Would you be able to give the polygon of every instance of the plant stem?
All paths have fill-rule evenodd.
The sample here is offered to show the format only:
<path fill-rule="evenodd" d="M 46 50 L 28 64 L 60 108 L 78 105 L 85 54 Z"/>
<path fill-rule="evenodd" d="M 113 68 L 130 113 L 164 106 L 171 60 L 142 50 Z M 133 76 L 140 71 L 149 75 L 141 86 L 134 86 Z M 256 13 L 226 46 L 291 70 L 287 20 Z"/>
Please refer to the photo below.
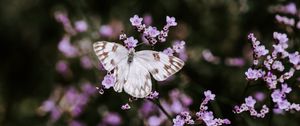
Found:
<path fill-rule="evenodd" d="M 172 118 L 163 107 L 160 102 L 158 98 L 157 100 L 147 99 L 156 105 L 158 106 L 156 107 L 160 107 L 159 108 L 168 118 L 172 123 Z"/>
<path fill-rule="evenodd" d="M 248 89 L 249 89 L 250 85 L 250 81 L 247 81 L 246 86 L 243 91 L 243 92 L 241 96 L 241 100 L 244 98 L 246 94 Z"/>

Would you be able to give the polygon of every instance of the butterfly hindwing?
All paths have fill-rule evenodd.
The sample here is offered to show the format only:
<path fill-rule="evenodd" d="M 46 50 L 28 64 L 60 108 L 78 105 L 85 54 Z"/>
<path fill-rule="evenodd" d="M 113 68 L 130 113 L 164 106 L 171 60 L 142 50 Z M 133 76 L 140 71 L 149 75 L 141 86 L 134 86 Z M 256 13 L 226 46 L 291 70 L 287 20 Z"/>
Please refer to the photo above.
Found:
<path fill-rule="evenodd" d="M 124 91 L 134 97 L 141 98 L 143 98 L 149 95 L 152 89 L 152 84 L 150 74 L 146 68 L 139 62 L 134 58 L 130 65 L 129 66 L 129 70 L 127 76 L 126 80 L 125 78 Z"/>
<path fill-rule="evenodd" d="M 101 41 L 93 44 L 93 47 L 95 52 L 103 66 L 107 71 L 110 71 L 114 69 L 117 65 L 119 63 L 123 60 L 128 59 L 126 58 L 128 55 L 128 50 L 123 46 L 119 44 L 112 42 Z"/>
<path fill-rule="evenodd" d="M 142 51 L 136 52 L 136 58 L 152 75 L 156 80 L 161 81 L 165 80 L 169 77 L 177 72 L 184 66 L 184 62 L 180 59 L 174 56 L 169 56 L 161 52 L 154 51 L 150 50 L 144 50 Z"/>

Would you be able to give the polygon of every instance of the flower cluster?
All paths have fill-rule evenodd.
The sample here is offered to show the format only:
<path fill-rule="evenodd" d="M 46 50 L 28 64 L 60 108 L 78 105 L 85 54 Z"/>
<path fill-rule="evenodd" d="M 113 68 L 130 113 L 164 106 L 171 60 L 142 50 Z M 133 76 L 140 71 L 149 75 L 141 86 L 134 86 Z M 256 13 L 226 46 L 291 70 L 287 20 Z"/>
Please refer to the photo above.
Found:
<path fill-rule="evenodd" d="M 56 122 L 62 115 L 63 113 L 67 113 L 73 117 L 77 117 L 78 116 L 82 113 L 83 109 L 89 101 L 90 97 L 96 93 L 96 89 L 89 83 L 86 83 L 81 86 L 81 90 L 78 90 L 73 87 L 68 88 L 65 92 L 64 89 L 60 88 L 56 88 L 52 96 L 42 104 L 43 105 L 39 107 L 39 113 L 43 115 L 47 113 L 50 113 L 51 118 L 52 122 Z"/>
<path fill-rule="evenodd" d="M 283 24 L 290 27 L 294 27 L 298 29 L 300 29 L 300 23 L 299 18 L 300 20 L 300 12 L 297 8 L 296 4 L 294 3 L 289 3 L 285 5 L 279 5 L 271 7 L 270 10 L 273 13 L 280 13 L 275 15 L 275 19 L 276 19 L 278 23 Z M 287 16 L 282 16 L 285 15 Z M 297 21 L 298 19 L 298 23 Z"/>
<path fill-rule="evenodd" d="M 300 105 L 295 103 L 290 103 L 286 98 L 287 94 L 288 94 L 293 90 L 286 84 L 282 84 L 281 87 L 281 89 L 277 89 L 272 92 L 271 97 L 273 102 L 277 104 L 274 104 L 281 110 L 290 111 L 288 110 L 293 110 L 293 109 L 297 111 L 300 111 Z"/>
<path fill-rule="evenodd" d="M 174 126 L 184 126 L 184 124 L 195 124 L 196 121 L 202 121 L 208 126 L 219 126 L 224 124 L 226 125 L 232 123 L 227 119 L 225 119 L 215 118 L 212 111 L 208 111 L 208 109 L 207 105 L 209 101 L 213 101 L 215 98 L 215 94 L 211 94 L 213 93 L 209 90 L 208 90 L 204 92 L 205 98 L 202 102 L 200 106 L 200 110 L 196 113 L 196 116 L 197 118 L 193 120 L 189 113 L 187 112 L 183 112 L 179 115 L 177 115 L 175 119 L 173 119 Z"/>
<path fill-rule="evenodd" d="M 169 47 L 163 50 L 163 54 L 164 53 L 170 56 L 177 55 L 179 56 L 179 58 L 185 61 L 187 60 L 187 56 L 185 48 L 185 41 L 181 41 L 177 40 L 175 42 L 174 40 L 172 47 Z"/>
<path fill-rule="evenodd" d="M 148 26 L 142 22 L 143 20 L 143 18 L 141 18 L 137 15 L 134 15 L 134 16 L 130 18 L 130 23 L 131 21 L 132 26 L 136 27 L 137 31 L 143 33 L 144 41 L 145 39 L 147 44 L 148 43 L 152 45 L 156 44 L 158 41 L 161 42 L 165 42 L 168 35 L 169 29 L 172 26 L 176 26 L 177 24 L 177 23 L 174 17 L 171 17 L 167 16 L 166 18 L 166 22 L 167 22 L 165 26 L 164 26 L 162 30 L 158 30 L 157 28 L 152 26 Z"/>
<path fill-rule="evenodd" d="M 248 96 L 250 97 L 245 98 L 245 103 L 244 103 L 239 106 L 235 106 L 234 109 L 234 113 L 239 113 L 237 114 L 247 111 L 249 111 L 251 116 L 254 116 L 260 118 L 264 118 L 267 113 L 269 112 L 269 108 L 265 105 L 263 105 L 261 110 L 259 112 L 255 110 L 255 107 L 256 101 L 252 96 Z"/>
<path fill-rule="evenodd" d="M 118 126 L 122 124 L 122 119 L 118 113 L 114 112 L 107 112 L 103 115 L 102 122 L 99 123 L 98 126 Z"/>
<path fill-rule="evenodd" d="M 208 49 L 204 49 L 202 52 L 202 56 L 203 60 L 205 60 L 207 62 L 214 64 L 219 64 L 223 62 L 225 63 L 225 65 L 233 67 L 241 67 L 245 65 L 245 60 L 243 58 L 239 57 L 226 57 L 224 61 L 223 60 L 222 62 L 220 57 L 215 55 Z"/>
<path fill-rule="evenodd" d="M 299 112 L 299 104 L 294 103 L 290 103 L 286 98 L 287 94 L 288 94 L 293 90 L 287 85 L 287 80 L 291 78 L 296 70 L 299 70 L 300 56 L 297 51 L 290 54 L 286 49 L 288 48 L 288 39 L 286 34 L 282 33 L 274 32 L 273 36 L 275 43 L 273 46 L 273 50 L 270 52 L 262 45 L 260 43 L 254 35 L 251 32 L 248 37 L 251 41 L 253 49 L 253 54 L 254 58 L 253 67 L 249 68 L 247 72 L 245 72 L 246 78 L 248 80 L 256 80 L 260 79 L 264 81 L 272 92 L 271 96 L 273 101 L 278 109 L 287 111 L 293 109 Z M 234 112 L 239 113 L 246 111 L 250 111 L 250 115 L 263 118 L 269 111 L 267 106 L 265 104 L 259 113 L 254 109 L 254 105 L 257 101 L 250 96 L 245 99 L 245 103 L 240 106 L 236 106 Z M 293 67 L 288 68 L 288 66 L 282 65 L 288 63 Z"/>
<path fill-rule="evenodd" d="M 188 107 L 192 104 L 193 101 L 192 100 L 190 97 L 176 89 L 175 89 L 169 92 L 169 99 L 161 99 L 161 106 L 166 109 L 165 110 L 168 114 L 172 115 L 176 115 L 181 113 L 184 111 L 189 111 Z M 165 124 L 168 118 L 159 108 L 159 107 L 154 104 L 158 99 L 156 100 L 150 99 L 143 102 L 143 103 L 139 111 L 140 111 L 140 116 L 148 121 L 148 125 L 152 125 L 156 126 L 157 125 L 161 125 Z M 156 93 L 154 92 L 150 93 L 152 94 L 152 95 Z"/>

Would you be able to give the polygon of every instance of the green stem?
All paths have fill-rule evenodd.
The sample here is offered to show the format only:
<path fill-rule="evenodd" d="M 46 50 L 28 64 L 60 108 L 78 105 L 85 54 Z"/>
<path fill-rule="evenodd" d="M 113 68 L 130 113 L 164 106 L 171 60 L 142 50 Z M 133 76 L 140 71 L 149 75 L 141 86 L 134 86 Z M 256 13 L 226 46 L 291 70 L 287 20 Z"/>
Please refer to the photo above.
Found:
<path fill-rule="evenodd" d="M 163 107 L 160 102 L 158 98 L 157 100 L 147 99 L 150 101 L 154 104 L 158 106 L 156 107 L 160 107 L 159 108 L 168 118 L 172 123 L 173 118 L 172 120 L 172 118 Z"/>

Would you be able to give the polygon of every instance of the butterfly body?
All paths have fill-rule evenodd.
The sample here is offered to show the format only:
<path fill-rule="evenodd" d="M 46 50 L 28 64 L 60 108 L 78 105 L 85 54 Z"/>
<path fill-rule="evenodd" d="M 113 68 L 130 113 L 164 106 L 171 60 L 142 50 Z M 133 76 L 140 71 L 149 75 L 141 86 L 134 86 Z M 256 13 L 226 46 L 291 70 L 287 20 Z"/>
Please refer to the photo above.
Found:
<path fill-rule="evenodd" d="M 128 61 L 127 59 L 128 63 L 128 64 L 132 63 L 134 57 L 134 53 L 135 53 L 134 49 L 131 49 L 129 52 L 128 57 Z"/>
<path fill-rule="evenodd" d="M 166 79 L 180 70 L 183 66 L 184 62 L 178 58 L 173 56 L 169 56 L 161 52 L 150 50 L 144 50 L 136 52 L 134 49 L 129 49 L 119 44 L 112 42 L 101 41 L 93 44 L 95 53 L 102 64 L 106 70 L 112 72 L 115 78 L 116 78 L 116 82 L 114 86 L 114 90 L 118 92 L 122 92 L 123 90 L 127 93 L 134 97 L 141 98 L 145 97 L 150 94 L 152 89 L 151 74 L 154 79 L 158 81 L 162 81 Z"/>

